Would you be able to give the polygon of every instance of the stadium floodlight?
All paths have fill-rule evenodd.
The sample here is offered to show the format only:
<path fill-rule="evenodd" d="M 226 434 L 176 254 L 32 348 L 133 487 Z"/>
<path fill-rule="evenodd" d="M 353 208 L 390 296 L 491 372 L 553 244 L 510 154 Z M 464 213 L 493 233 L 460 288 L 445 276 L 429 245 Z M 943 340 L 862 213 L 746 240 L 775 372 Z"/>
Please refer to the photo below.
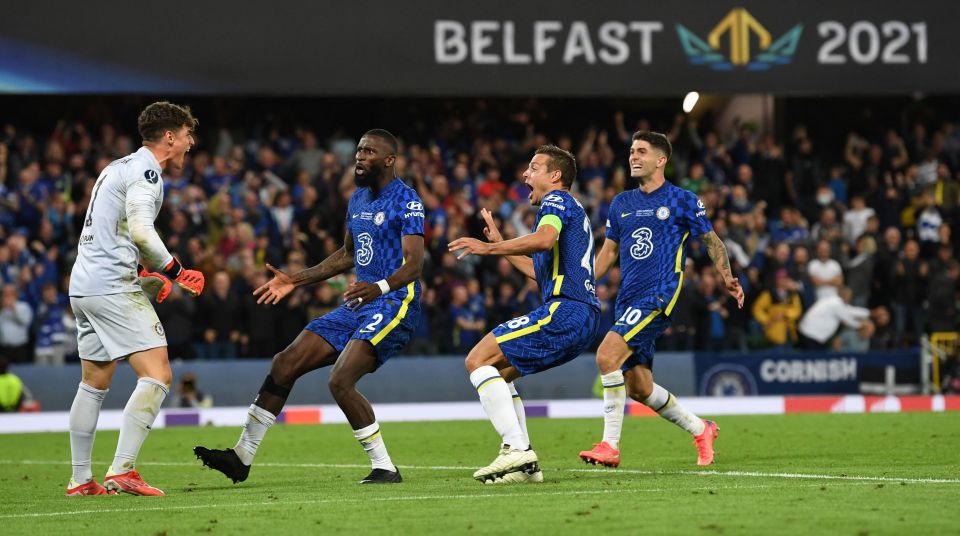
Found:
<path fill-rule="evenodd" d="M 694 108 L 699 99 L 699 93 L 695 91 L 690 91 L 692 92 L 687 93 L 683 101 L 682 108 L 684 113 L 690 113 Z"/>

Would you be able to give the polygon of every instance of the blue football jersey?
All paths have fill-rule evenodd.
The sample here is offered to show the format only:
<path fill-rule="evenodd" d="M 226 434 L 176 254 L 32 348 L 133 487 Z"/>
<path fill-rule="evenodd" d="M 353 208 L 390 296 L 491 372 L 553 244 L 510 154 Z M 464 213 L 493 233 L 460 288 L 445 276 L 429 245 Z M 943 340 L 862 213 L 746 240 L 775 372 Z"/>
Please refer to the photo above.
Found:
<path fill-rule="evenodd" d="M 548 224 L 560 227 L 558 238 L 552 249 L 532 254 L 536 278 L 544 304 L 557 297 L 583 302 L 599 309 L 599 302 L 596 296 L 596 284 L 593 270 L 594 256 L 594 241 L 590 221 L 580 203 L 567 191 L 557 190 L 549 192 L 543 199 L 537 215 L 535 228 Z"/>
<path fill-rule="evenodd" d="M 706 215 L 704 205 L 695 194 L 666 182 L 660 188 L 648 194 L 638 188 L 618 194 L 611 203 L 606 228 L 606 237 L 619 242 L 621 282 L 616 304 L 628 304 L 635 307 L 662 309 L 666 315 L 670 315 L 676 302 L 682 283 L 686 241 L 691 235 L 700 236 L 712 230 L 712 226 Z"/>
<path fill-rule="evenodd" d="M 390 277 L 403 263 L 402 236 L 424 233 L 424 207 L 416 192 L 396 177 L 375 197 L 369 188 L 358 188 L 352 195 L 348 205 L 346 224 L 353 238 L 356 271 L 358 280 L 372 283 Z M 416 280 L 413 284 L 416 297 L 420 295 L 420 283 Z"/>

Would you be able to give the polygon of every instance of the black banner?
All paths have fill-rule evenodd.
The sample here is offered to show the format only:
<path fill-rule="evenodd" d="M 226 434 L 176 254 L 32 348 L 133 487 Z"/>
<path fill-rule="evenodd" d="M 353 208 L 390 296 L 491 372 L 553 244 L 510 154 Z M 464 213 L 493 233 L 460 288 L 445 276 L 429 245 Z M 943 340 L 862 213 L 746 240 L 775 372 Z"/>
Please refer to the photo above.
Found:
<path fill-rule="evenodd" d="M 208 1 L 151 5 L 109 0 L 91 3 L 38 1 L 6 3 L 0 16 L 0 93 L 142 93 L 336 95 L 340 96 L 459 95 L 629 96 L 681 94 L 685 92 L 811 94 L 951 93 L 960 91 L 958 11 L 952 0 L 918 0 L 908 3 L 855 1 L 811 2 L 753 1 L 742 2 L 618 0 L 587 2 L 581 0 L 449 2 L 419 0 L 351 2 L 340 0 L 301 2 Z"/>

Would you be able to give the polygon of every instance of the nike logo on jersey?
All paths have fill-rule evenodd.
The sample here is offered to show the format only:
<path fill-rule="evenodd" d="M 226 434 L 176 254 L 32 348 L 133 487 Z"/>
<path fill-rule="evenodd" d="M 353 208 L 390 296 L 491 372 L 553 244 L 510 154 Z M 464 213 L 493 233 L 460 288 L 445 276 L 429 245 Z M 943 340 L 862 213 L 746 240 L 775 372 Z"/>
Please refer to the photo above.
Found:
<path fill-rule="evenodd" d="M 621 213 L 621 218 L 627 217 L 628 216 L 634 213 L 632 212 L 628 212 L 624 213 Z"/>

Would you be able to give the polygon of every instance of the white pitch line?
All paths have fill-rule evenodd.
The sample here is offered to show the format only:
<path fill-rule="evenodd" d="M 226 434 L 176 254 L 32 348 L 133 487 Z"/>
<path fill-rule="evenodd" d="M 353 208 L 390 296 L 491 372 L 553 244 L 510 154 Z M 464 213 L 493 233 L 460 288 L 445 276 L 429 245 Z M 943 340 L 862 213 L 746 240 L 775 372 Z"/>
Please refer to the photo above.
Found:
<path fill-rule="evenodd" d="M 580 469 L 546 468 L 546 472 L 563 472 L 604 473 L 613 475 L 618 473 L 657 476 L 711 476 L 798 479 L 883 482 L 900 482 L 920 484 L 960 484 L 960 479 L 909 477 L 838 475 L 795 473 L 772 473 L 748 471 L 688 470 L 647 470 L 590 468 Z M 269 463 L 257 463 L 258 467 L 293 468 L 355 468 L 362 469 L 369 468 L 369 464 L 282 463 Z M 67 465 L 70 461 L 58 460 L 54 461 L 34 460 L 0 460 L 0 465 Z M 419 466 L 401 465 L 403 470 L 472 471 L 474 467 L 454 466 Z M 144 462 L 144 466 L 202 467 L 199 463 L 171 462 Z M 111 463 L 106 461 L 96 461 L 96 465 Z"/>
<path fill-rule="evenodd" d="M 676 491 L 663 488 L 622 488 L 614 490 L 575 490 L 548 492 L 502 493 L 489 493 L 442 495 L 426 495 L 399 497 L 366 497 L 288 501 L 270 501 L 193 505 L 171 505 L 159 507 L 143 507 L 133 506 L 126 508 L 80 510 L 53 512 L 12 514 L 0 515 L 0 519 L 59 517 L 92 514 L 102 514 L 159 511 L 167 511 L 256 507 L 260 506 L 336 504 L 360 502 L 366 503 L 373 502 L 454 500 L 466 500 L 490 498 L 496 499 L 513 498 L 524 498 L 544 496 L 563 496 L 617 494 L 632 492 L 637 493 L 660 493 L 668 491 Z M 683 491 L 708 491 L 738 489 L 764 489 L 774 487 L 770 485 L 758 485 L 756 486 L 713 486 L 687 489 Z"/>
<path fill-rule="evenodd" d="M 747 471 L 725 471 L 709 470 L 699 471 L 685 470 L 667 471 L 645 470 L 616 469 L 612 472 L 619 472 L 631 474 L 652 475 L 680 475 L 713 476 L 751 477 L 766 478 L 803 479 L 854 481 L 898 482 L 928 484 L 960 484 L 960 479 L 930 478 L 905 478 L 873 476 L 826 475 L 820 474 L 786 473 L 771 473 Z M 564 469 L 564 471 L 594 473 L 611 472 L 611 469 Z"/>

